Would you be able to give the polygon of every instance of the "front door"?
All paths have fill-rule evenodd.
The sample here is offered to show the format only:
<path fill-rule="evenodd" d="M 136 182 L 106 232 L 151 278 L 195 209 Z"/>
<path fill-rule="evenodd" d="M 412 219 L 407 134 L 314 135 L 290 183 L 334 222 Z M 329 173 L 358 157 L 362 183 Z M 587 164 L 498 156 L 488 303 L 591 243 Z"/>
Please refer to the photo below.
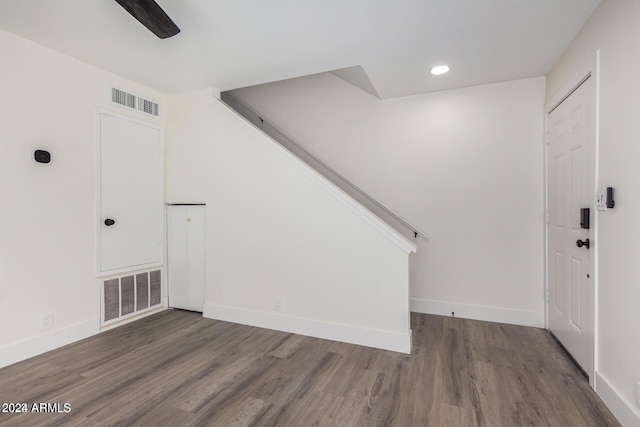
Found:
<path fill-rule="evenodd" d="M 548 241 L 548 311 L 549 329 L 560 341 L 586 373 L 591 377 L 594 371 L 594 307 L 593 244 L 595 181 L 595 90 L 593 78 L 589 77 L 548 115 L 549 142 L 548 147 L 548 204 L 549 208 Z M 580 214 L 582 208 L 589 208 L 589 223 L 585 223 L 585 217 Z"/>

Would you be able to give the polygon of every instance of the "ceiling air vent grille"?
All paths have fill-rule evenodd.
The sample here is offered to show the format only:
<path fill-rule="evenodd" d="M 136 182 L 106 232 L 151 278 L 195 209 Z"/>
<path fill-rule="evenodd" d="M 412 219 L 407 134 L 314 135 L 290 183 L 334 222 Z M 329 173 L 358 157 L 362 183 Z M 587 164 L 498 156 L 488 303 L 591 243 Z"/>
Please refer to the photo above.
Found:
<path fill-rule="evenodd" d="M 112 102 L 125 106 L 132 109 L 136 109 L 144 113 L 159 117 L 159 104 L 135 95 L 116 88 L 112 88 Z"/>

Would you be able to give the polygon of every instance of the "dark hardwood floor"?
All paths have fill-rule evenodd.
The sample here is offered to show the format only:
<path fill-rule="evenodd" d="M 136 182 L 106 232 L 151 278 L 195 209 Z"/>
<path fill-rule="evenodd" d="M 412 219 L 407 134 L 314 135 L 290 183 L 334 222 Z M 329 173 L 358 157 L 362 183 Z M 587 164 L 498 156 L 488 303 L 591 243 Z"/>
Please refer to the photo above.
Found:
<path fill-rule="evenodd" d="M 619 425 L 548 332 L 537 329 L 413 313 L 414 353 L 407 355 L 206 319 L 197 313 L 169 310 L 0 370 L 0 401 L 18 403 L 49 403 L 70 404 L 70 413 L 0 413 L 0 426 L 237 426 L 612 426 Z"/>

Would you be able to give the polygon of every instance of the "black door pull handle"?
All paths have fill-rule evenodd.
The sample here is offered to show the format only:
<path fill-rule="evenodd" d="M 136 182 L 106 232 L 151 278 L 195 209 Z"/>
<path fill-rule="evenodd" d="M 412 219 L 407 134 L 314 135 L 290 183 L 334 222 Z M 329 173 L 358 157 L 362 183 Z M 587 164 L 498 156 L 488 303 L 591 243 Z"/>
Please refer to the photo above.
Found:
<path fill-rule="evenodd" d="M 104 224 L 107 226 L 111 226 L 115 224 L 115 220 L 108 218 L 104 221 Z"/>
<path fill-rule="evenodd" d="M 577 240 L 576 243 L 577 247 L 586 247 L 586 249 L 589 249 L 590 247 L 590 241 L 588 238 L 583 241 L 581 240 Z"/>

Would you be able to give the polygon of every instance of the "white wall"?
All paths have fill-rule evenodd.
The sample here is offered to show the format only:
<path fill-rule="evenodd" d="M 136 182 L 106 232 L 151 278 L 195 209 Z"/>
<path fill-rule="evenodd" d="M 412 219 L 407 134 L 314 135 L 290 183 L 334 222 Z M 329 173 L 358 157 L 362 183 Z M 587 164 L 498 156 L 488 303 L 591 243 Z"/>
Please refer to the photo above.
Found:
<path fill-rule="evenodd" d="M 96 175 L 95 140 L 96 106 L 123 112 L 110 104 L 110 89 L 112 84 L 162 102 L 163 95 L 8 33 L 0 31 L 0 138 L 0 198 L 2 205 L 0 212 L 0 367 L 98 332 L 100 310 L 99 285 L 95 272 L 95 181 Z M 49 150 L 53 159 L 49 165 L 37 164 L 31 160 L 31 152 L 38 148 Z M 41 313 L 54 313 L 53 329 L 41 330 Z"/>
<path fill-rule="evenodd" d="M 412 310 L 425 312 L 473 318 L 543 327 L 543 126 L 544 78 L 537 78 L 381 101 L 329 73 L 236 90 L 231 93 L 259 112 L 372 195 L 429 234 L 430 241 L 420 241 L 412 271 Z"/>
<path fill-rule="evenodd" d="M 640 380 L 640 281 L 638 277 L 638 242 L 640 238 L 640 175 L 638 165 L 640 157 L 640 105 L 637 100 L 640 88 L 640 3 L 635 0 L 604 0 L 549 73 L 547 81 L 547 100 L 551 100 L 593 54 L 600 49 L 599 188 L 615 187 L 616 209 L 598 214 L 599 229 L 598 294 L 598 355 L 596 389 L 625 425 L 640 425 L 640 408 L 636 403 L 635 381 Z"/>
<path fill-rule="evenodd" d="M 205 90 L 171 96 L 167 130 L 166 196 L 169 203 L 207 203 L 206 264 L 207 268 L 205 316 L 214 318 L 406 352 L 410 350 L 409 327 L 408 249 L 412 244 L 379 223 L 330 183 L 293 157 Z M 276 297 L 284 298 L 284 311 L 276 311 Z"/>

